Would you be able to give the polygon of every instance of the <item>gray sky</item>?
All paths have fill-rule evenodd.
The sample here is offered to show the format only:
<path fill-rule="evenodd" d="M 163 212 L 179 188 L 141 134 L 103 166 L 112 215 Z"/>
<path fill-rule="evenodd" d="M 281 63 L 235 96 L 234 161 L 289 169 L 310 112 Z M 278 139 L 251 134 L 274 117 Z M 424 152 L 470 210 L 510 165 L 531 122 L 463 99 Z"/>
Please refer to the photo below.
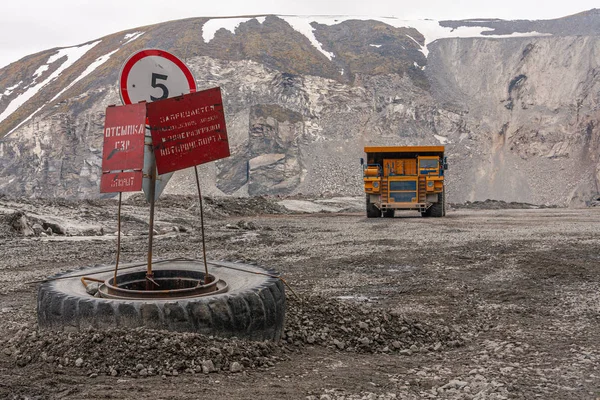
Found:
<path fill-rule="evenodd" d="M 191 17 L 252 15 L 260 14 L 311 15 L 332 15 L 391 16 L 403 19 L 455 19 L 478 18 L 524 19 L 552 19 L 599 7 L 598 0 L 549 0 L 544 2 L 528 0 L 507 0 L 495 1 L 469 0 L 429 0 L 420 2 L 412 0 L 302 0 L 297 2 L 282 0 L 123 0 L 12 0 L 3 2 L 0 17 L 0 68 L 27 55 L 50 48 L 72 46 L 119 31 L 160 22 Z"/>

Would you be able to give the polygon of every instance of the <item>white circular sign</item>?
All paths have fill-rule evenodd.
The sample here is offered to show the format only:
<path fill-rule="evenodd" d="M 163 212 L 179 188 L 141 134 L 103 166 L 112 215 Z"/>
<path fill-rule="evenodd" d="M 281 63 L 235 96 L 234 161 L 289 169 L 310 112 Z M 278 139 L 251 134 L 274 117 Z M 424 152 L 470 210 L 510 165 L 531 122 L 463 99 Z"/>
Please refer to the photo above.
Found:
<path fill-rule="evenodd" d="M 196 88 L 195 80 L 188 67 L 179 59 L 166 51 L 154 49 L 145 49 L 134 54 L 125 62 L 120 75 L 120 91 L 122 102 L 127 105 L 143 101 L 150 102 L 195 92 Z"/>

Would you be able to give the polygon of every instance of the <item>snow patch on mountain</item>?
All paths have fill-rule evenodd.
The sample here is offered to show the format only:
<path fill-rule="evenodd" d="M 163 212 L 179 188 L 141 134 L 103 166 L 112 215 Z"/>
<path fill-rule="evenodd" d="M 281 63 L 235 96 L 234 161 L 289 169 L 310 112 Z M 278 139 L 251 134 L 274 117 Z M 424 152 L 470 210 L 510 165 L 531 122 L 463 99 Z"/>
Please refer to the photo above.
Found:
<path fill-rule="evenodd" d="M 126 40 L 126 42 L 122 44 L 125 45 L 135 40 L 144 34 L 146 32 L 137 31 L 139 32 L 135 32 L 131 33 L 125 35 L 123 40 Z"/>
<path fill-rule="evenodd" d="M 415 39 L 408 35 L 407 36 L 416 42 L 421 48 L 421 50 L 427 58 L 428 52 L 427 46 L 431 43 L 439 39 L 450 38 L 500 38 L 521 37 L 548 36 L 550 35 L 537 32 L 528 32 L 522 33 L 516 32 L 509 35 L 487 35 L 483 33 L 495 30 L 489 27 L 475 26 L 469 27 L 463 26 L 456 28 L 446 27 L 440 26 L 439 21 L 431 20 L 399 20 L 391 18 L 389 19 L 376 19 L 398 28 L 402 27 L 415 29 L 423 35 L 425 39 L 424 45 L 419 44 Z"/>
<path fill-rule="evenodd" d="M 81 75 L 74 80 L 56 95 L 49 101 L 51 102 L 56 99 L 63 93 L 69 89 L 78 82 L 90 74 L 101 65 L 105 63 L 111 56 L 120 49 L 117 49 L 113 51 L 98 58 L 93 62 L 83 71 Z"/>
<path fill-rule="evenodd" d="M 81 75 L 74 80 L 67 86 L 51 99 L 50 103 L 51 102 L 58 98 L 60 95 L 69 89 L 78 82 L 90 74 L 95 70 L 101 65 L 108 61 L 111 56 L 117 52 L 121 48 L 117 48 L 117 49 L 98 58 L 93 62 L 83 71 Z M 127 44 L 133 41 L 142 36 L 146 32 L 134 32 L 125 35 L 123 39 L 125 42 L 122 46 Z"/>
<path fill-rule="evenodd" d="M 537 32 L 515 33 L 508 35 L 486 35 L 483 33 L 494 29 L 487 27 L 460 27 L 455 29 L 441 26 L 437 20 L 403 20 L 391 17 L 340 16 L 323 17 L 321 16 L 308 16 L 304 17 L 292 16 L 278 16 L 287 22 L 295 29 L 304 34 L 315 47 L 327 57 L 331 60 L 336 55 L 323 49 L 321 43 L 318 42 L 314 34 L 315 28 L 311 25 L 314 23 L 331 26 L 350 20 L 359 20 L 364 21 L 371 20 L 381 22 L 397 28 L 413 28 L 420 32 L 424 37 L 426 42 L 422 45 L 410 35 L 406 35 L 417 43 L 426 57 L 428 56 L 428 52 L 427 45 L 438 39 L 449 38 L 466 38 L 470 37 L 491 38 L 525 37 L 538 36 L 546 36 L 550 35 Z"/>
<path fill-rule="evenodd" d="M 284 20 L 297 31 L 301 33 L 308 38 L 312 45 L 316 48 L 330 60 L 336 55 L 323 49 L 322 45 L 316 38 L 314 34 L 315 29 L 312 25 L 314 22 L 329 25 L 334 25 L 338 23 L 338 19 L 321 17 L 313 17 L 309 16 L 305 17 L 293 16 L 280 16 Z"/>
<path fill-rule="evenodd" d="M 434 138 L 435 136 L 436 140 L 438 140 L 440 144 L 444 145 L 450 143 L 449 139 L 446 137 L 434 134 Z"/>
<path fill-rule="evenodd" d="M 18 87 L 23 83 L 23 81 L 19 81 L 18 83 L 10 87 L 7 87 L 4 92 L 5 93 L 0 93 L 0 99 L 4 96 L 8 96 Z"/>
<path fill-rule="evenodd" d="M 279 15 L 278 17 L 284 20 L 294 29 L 306 36 L 312 45 L 330 60 L 336 57 L 334 53 L 325 50 L 314 34 L 315 29 L 313 23 L 331 26 L 350 20 L 357 20 L 364 21 L 371 20 L 381 22 L 397 28 L 413 28 L 420 32 L 425 38 L 424 45 L 409 35 L 406 35 L 418 44 L 423 54 L 427 57 L 428 53 L 427 45 L 436 40 L 446 38 L 469 38 L 473 37 L 486 38 L 500 38 L 546 36 L 550 35 L 537 32 L 514 33 L 507 35 L 487 35 L 483 33 L 493 31 L 492 28 L 480 26 L 461 27 L 455 28 L 441 26 L 437 20 L 403 20 L 392 17 L 339 16 L 285 16 Z M 203 38 L 206 43 L 210 42 L 219 29 L 226 29 L 235 34 L 235 30 L 242 23 L 249 21 L 254 18 L 215 18 L 206 22 L 203 27 Z M 253 17 L 263 24 L 266 17 Z M 380 45 L 370 45 L 376 47 Z"/>
<path fill-rule="evenodd" d="M 261 24 L 265 21 L 266 17 L 256 17 L 254 18 L 216 18 L 208 20 L 202 27 L 202 36 L 205 43 L 209 43 L 214 37 L 217 31 L 221 29 L 225 29 L 229 31 L 234 34 L 239 25 L 250 20 L 255 19 Z"/>
<path fill-rule="evenodd" d="M 551 34 L 547 33 L 542 33 L 535 31 L 531 31 L 533 32 L 514 32 L 510 34 L 502 35 L 497 34 L 495 35 L 483 35 L 480 37 L 489 38 L 501 38 L 522 37 L 533 37 L 548 36 L 552 36 Z"/>
<path fill-rule="evenodd" d="M 38 79 L 47 69 L 48 71 L 49 66 L 45 64 L 45 65 L 40 66 L 34 73 L 33 75 L 34 79 L 34 81 Z"/>
<path fill-rule="evenodd" d="M 47 66 L 65 57 L 66 57 L 65 61 L 48 77 L 40 83 L 30 88 L 16 98 L 12 100 L 5 110 L 0 115 L 0 122 L 8 117 L 27 101 L 37 94 L 39 90 L 55 79 L 65 70 L 72 65 L 93 47 L 97 45 L 100 41 L 95 42 L 79 46 L 60 49 L 54 54 L 48 58 L 46 65 Z M 11 133 L 28 120 L 36 113 L 40 110 L 38 110 L 25 119 L 8 134 Z M 37 73 L 41 67 L 35 72 Z M 34 80 L 36 77 L 34 74 Z"/>

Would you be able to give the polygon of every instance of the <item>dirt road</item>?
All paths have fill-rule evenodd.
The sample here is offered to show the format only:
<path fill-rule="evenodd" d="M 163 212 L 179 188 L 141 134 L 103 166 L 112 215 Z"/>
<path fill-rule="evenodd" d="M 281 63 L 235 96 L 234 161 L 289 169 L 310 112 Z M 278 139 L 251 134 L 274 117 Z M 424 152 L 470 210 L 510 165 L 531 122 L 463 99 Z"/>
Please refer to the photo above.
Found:
<path fill-rule="evenodd" d="M 209 258 L 255 263 L 277 269 L 303 301 L 297 301 L 288 290 L 288 320 L 285 338 L 280 344 L 263 347 L 209 338 L 184 338 L 174 334 L 138 331 L 126 336 L 98 336 L 96 332 L 80 334 L 36 331 L 36 284 L 26 284 L 74 267 L 114 262 L 117 203 L 110 201 L 80 202 L 32 201 L 0 199 L 0 334 L 4 343 L 0 352 L 0 399 L 179 399 L 183 398 L 268 399 L 600 399 L 600 209 L 549 209 L 451 210 L 446 218 L 422 218 L 410 213 L 391 219 L 366 219 L 362 212 L 301 214 L 285 213 L 271 201 L 207 203 L 207 245 Z M 201 257 L 198 210 L 193 199 L 175 198 L 158 205 L 155 257 Z M 146 205 L 132 200 L 124 205 L 123 261 L 144 260 L 147 243 Z M 240 369 L 222 368 L 209 373 L 194 367 L 194 356 L 181 345 L 169 351 L 161 338 L 163 334 L 173 342 L 192 340 L 223 352 L 223 365 L 231 366 L 225 348 L 233 358 L 240 351 Z M 13 228 L 17 210 L 31 221 L 54 221 L 66 230 L 68 235 L 24 236 Z M 143 359 L 147 353 L 163 364 L 152 367 Z M 149 347 L 144 338 L 152 336 L 155 344 Z M 179 364 L 168 357 L 183 358 Z"/>

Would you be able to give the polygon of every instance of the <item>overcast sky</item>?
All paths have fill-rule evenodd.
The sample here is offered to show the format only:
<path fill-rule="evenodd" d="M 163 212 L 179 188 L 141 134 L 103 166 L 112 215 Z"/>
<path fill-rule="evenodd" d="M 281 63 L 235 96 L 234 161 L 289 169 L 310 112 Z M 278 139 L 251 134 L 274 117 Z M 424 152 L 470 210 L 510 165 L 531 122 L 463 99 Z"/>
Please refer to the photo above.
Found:
<path fill-rule="evenodd" d="M 501 0 L 497 1 L 465 0 L 309 0 L 291 1 L 279 0 L 77 0 L 4 0 L 0 17 L 0 68 L 29 54 L 55 47 L 62 47 L 75 45 L 123 30 L 160 22 L 191 17 L 269 14 L 300 15 L 353 15 L 386 17 L 390 16 L 405 19 L 455 19 L 478 18 L 523 19 L 551 19 L 573 14 L 600 6 L 599 0 L 548 0 L 544 2 L 528 0 Z"/>

